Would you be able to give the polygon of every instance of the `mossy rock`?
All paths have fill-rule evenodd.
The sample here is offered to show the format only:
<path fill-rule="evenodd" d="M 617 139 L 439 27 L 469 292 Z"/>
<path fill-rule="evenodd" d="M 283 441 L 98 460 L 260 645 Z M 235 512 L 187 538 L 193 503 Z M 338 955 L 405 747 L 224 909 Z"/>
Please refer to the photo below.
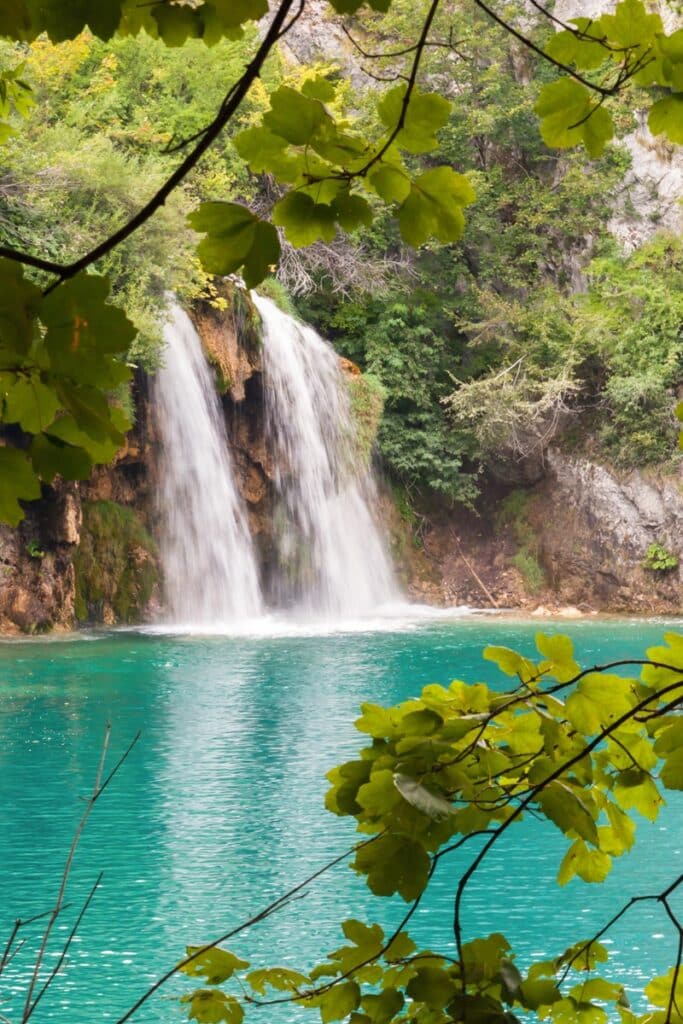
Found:
<path fill-rule="evenodd" d="M 386 392 L 380 380 L 371 374 L 347 375 L 347 385 L 349 393 L 352 419 L 356 432 L 356 454 L 361 463 L 369 466 L 383 414 Z"/>
<path fill-rule="evenodd" d="M 75 613 L 79 621 L 114 623 L 135 623 L 141 621 L 159 578 L 156 546 L 135 509 L 110 501 L 84 502 L 81 540 L 74 558 L 76 581 Z"/>

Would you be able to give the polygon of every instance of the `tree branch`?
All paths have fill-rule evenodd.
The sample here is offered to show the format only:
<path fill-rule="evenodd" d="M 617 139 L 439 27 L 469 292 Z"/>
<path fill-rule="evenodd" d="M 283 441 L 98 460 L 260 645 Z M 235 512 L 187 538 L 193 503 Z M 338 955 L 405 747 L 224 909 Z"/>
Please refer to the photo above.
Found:
<path fill-rule="evenodd" d="M 461 907 L 463 895 L 469 881 L 492 847 L 544 788 L 567 772 L 572 767 L 580 762 L 599 746 L 603 740 L 653 702 L 677 690 L 683 689 L 683 677 L 679 679 L 653 694 L 650 694 L 599 732 L 579 753 L 570 758 L 534 787 L 530 792 L 511 813 L 509 817 L 501 824 L 479 852 L 460 879 L 457 887 L 454 908 L 453 928 L 458 952 L 458 959 L 462 962 L 462 940 Z M 466 980 L 464 966 L 461 968 L 462 990 L 465 991 Z"/>
<path fill-rule="evenodd" d="M 229 90 L 216 117 L 204 130 L 196 145 L 148 202 L 123 226 L 80 258 L 68 264 L 61 264 L 46 260 L 6 247 L 0 247 L 0 255 L 16 262 L 55 274 L 58 279 L 47 288 L 47 293 L 93 264 L 128 238 L 153 216 L 165 203 L 169 196 L 194 168 L 231 119 L 260 73 L 271 50 L 284 31 L 288 31 L 294 20 L 283 30 L 286 20 L 296 0 L 282 0 L 255 55 L 246 68 L 243 75 Z M 296 18 L 300 15 L 304 3 L 300 3 Z"/>

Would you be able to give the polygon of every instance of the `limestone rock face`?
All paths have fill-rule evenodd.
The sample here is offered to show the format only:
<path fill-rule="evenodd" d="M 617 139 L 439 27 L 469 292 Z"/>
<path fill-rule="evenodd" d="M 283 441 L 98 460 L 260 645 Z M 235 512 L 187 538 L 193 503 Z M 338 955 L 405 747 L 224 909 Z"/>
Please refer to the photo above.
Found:
<path fill-rule="evenodd" d="M 80 502 L 76 484 L 58 484 L 45 490 L 44 498 L 28 507 L 27 516 L 17 529 L 0 525 L 0 632 L 8 634 L 44 632 L 51 629 L 62 630 L 71 629 L 74 620 L 75 578 L 71 558 L 79 538 L 80 522 Z"/>
<path fill-rule="evenodd" d="M 552 584 L 564 604 L 587 602 L 603 610 L 642 612 L 680 612 L 683 604 L 683 466 L 671 475 L 641 471 L 619 474 L 586 458 L 567 455 L 551 448 L 547 454 L 548 475 L 535 500 L 536 513 L 530 517 L 537 530 L 542 561 Z M 679 560 L 678 568 L 668 571 L 648 569 L 643 565 L 649 545 L 658 543 Z"/>
<path fill-rule="evenodd" d="M 194 305 L 191 314 L 207 357 L 215 371 L 218 393 L 229 395 L 233 402 L 240 403 L 245 400 L 247 384 L 254 375 L 262 373 L 262 366 L 259 327 L 259 317 L 248 293 L 229 279 L 215 281 L 214 289 L 215 294 L 212 300 L 199 300 Z"/>

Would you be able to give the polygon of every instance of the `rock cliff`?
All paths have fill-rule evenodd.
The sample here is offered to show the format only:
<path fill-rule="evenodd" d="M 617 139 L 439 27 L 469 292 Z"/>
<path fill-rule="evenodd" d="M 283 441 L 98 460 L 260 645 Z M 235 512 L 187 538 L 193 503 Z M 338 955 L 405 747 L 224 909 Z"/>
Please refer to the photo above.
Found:
<path fill-rule="evenodd" d="M 498 481 L 488 481 L 477 511 L 424 508 L 417 519 L 424 558 L 413 560 L 411 586 L 415 594 L 440 602 L 550 612 L 568 608 L 580 611 L 678 615 L 683 611 L 683 467 L 624 473 L 582 457 L 551 447 L 546 453 L 543 477 L 532 486 L 505 489 Z"/>

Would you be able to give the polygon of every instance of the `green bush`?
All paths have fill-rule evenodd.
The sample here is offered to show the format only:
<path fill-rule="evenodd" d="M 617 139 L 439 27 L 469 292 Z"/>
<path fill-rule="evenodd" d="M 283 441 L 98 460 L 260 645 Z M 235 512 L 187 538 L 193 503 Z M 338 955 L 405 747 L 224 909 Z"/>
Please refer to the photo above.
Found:
<path fill-rule="evenodd" d="M 660 573 L 665 573 L 673 570 L 677 568 L 679 564 L 678 557 L 659 543 L 653 542 L 648 548 L 643 563 L 643 567 L 649 570 Z"/>
<path fill-rule="evenodd" d="M 535 556 L 525 549 L 522 549 L 513 556 L 512 563 L 522 575 L 525 586 L 529 593 L 533 595 L 539 593 L 544 587 L 546 582 L 543 570 Z"/>

